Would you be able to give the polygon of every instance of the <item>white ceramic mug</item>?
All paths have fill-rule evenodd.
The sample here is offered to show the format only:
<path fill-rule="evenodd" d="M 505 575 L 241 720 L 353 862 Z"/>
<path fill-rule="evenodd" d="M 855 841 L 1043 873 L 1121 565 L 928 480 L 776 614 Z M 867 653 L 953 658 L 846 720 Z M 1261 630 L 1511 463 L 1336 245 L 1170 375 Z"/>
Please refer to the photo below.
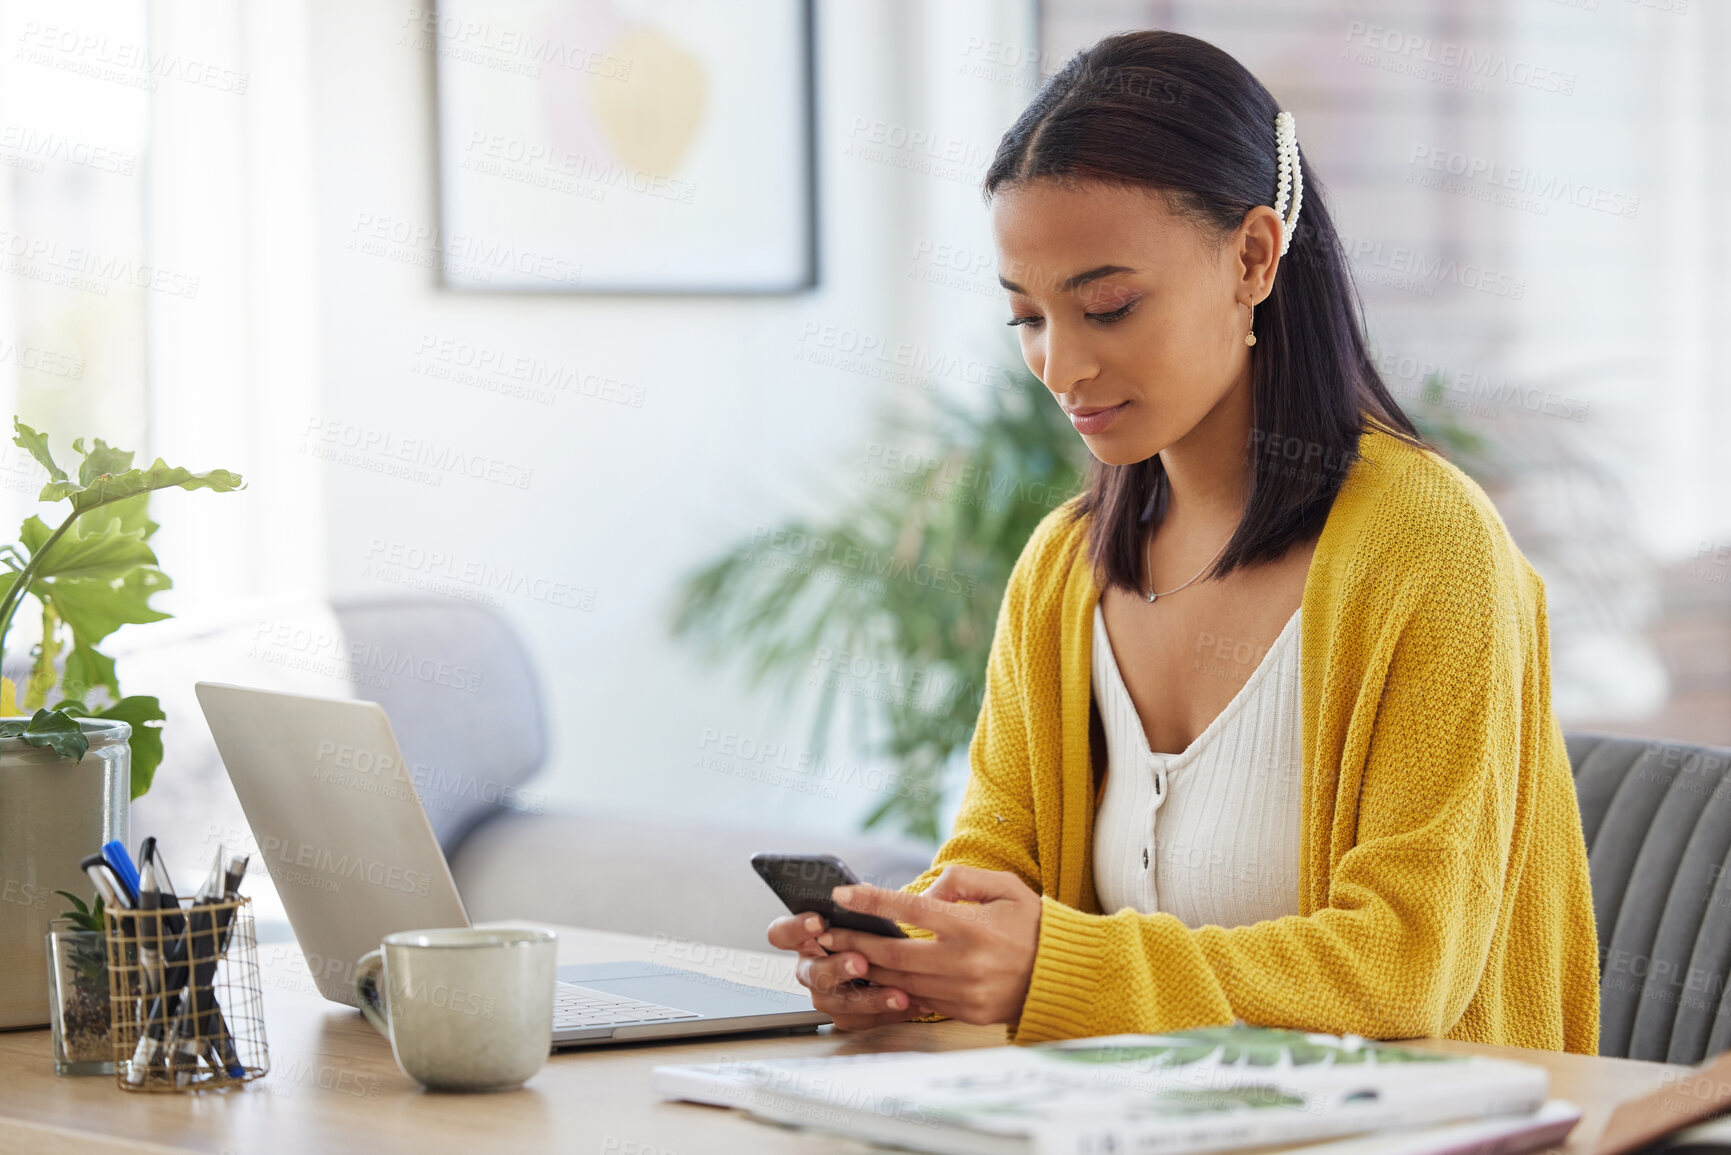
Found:
<path fill-rule="evenodd" d="M 550 1053 L 558 942 L 552 931 L 526 929 L 451 928 L 398 932 L 385 937 L 380 948 L 360 958 L 353 975 L 358 1008 L 391 1044 L 400 1069 L 429 1089 L 470 1091 L 501 1090 L 519 1086 L 538 1071 Z"/>

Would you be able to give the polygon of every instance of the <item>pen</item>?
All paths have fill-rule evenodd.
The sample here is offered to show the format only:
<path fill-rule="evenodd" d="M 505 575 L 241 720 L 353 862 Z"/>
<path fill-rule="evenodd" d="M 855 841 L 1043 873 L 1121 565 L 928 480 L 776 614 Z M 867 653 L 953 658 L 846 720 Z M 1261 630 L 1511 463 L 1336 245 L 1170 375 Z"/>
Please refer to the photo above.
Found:
<path fill-rule="evenodd" d="M 194 1018 L 193 997 L 188 985 L 193 973 L 189 964 L 188 921 L 164 862 L 158 852 L 155 836 L 147 836 L 140 845 L 139 860 L 153 868 L 159 890 L 158 908 L 162 931 L 171 938 L 162 945 L 162 962 L 167 968 L 160 997 L 160 1020 L 165 1026 L 163 1056 L 175 1074 L 176 1083 L 185 1082 L 189 1068 L 197 1068 L 195 1042 L 188 1036 L 199 1020 Z"/>
<path fill-rule="evenodd" d="M 118 960 L 123 967 L 128 961 L 124 947 L 129 944 L 134 947 L 133 959 L 138 957 L 136 950 L 139 945 L 137 919 L 132 913 L 118 914 L 122 911 L 130 912 L 133 907 L 126 894 L 125 887 L 108 861 L 100 853 L 83 858 L 80 865 L 110 910 L 117 912 L 116 923 L 122 946 L 118 952 L 105 942 L 104 952 L 110 963 Z M 129 995 L 125 1001 L 131 1005 L 130 1014 L 135 1016 L 147 1006 L 140 995 Z M 119 982 L 111 975 L 111 995 L 114 990 L 124 990 L 125 982 Z"/>
<path fill-rule="evenodd" d="M 117 911 L 131 909 L 131 902 L 123 896 L 123 886 L 99 853 L 82 859 L 79 866 L 87 876 L 108 907 Z"/>
<path fill-rule="evenodd" d="M 116 840 L 112 840 L 101 847 L 101 855 L 119 880 L 126 893 L 132 900 L 132 905 L 136 906 L 140 883 L 139 873 L 128 854 L 123 844 Z"/>
<path fill-rule="evenodd" d="M 99 853 L 81 860 L 80 865 L 108 909 L 115 912 L 117 932 L 123 945 L 133 940 L 136 933 L 135 918 L 130 913 L 122 914 L 118 912 L 130 911 L 131 905 L 124 896 L 123 889 L 113 875 L 111 869 Z M 103 952 L 105 961 L 114 961 L 117 956 L 107 939 L 105 926 Z M 118 957 L 124 959 L 124 949 Z"/>
<path fill-rule="evenodd" d="M 150 873 L 158 896 L 157 901 L 161 933 L 163 937 L 160 947 L 165 965 L 185 962 L 185 944 L 183 938 L 186 926 L 186 919 L 180 908 L 178 895 L 168 874 L 166 865 L 156 852 L 156 842 L 154 836 L 145 838 L 140 851 L 140 861 Z M 170 968 L 167 975 L 166 988 L 171 997 L 185 982 L 184 974 Z M 177 970 L 184 973 L 184 965 Z"/>
<path fill-rule="evenodd" d="M 213 862 L 211 871 L 195 899 L 189 921 L 190 953 L 194 961 L 190 983 L 190 991 L 198 1026 L 198 1034 L 203 1037 L 211 1064 L 235 1078 L 243 1078 L 245 1074 L 212 987 L 218 961 L 224 953 L 232 907 L 214 907 L 227 893 L 232 874 L 224 871 L 222 865 L 223 852 L 219 849 Z"/>
<path fill-rule="evenodd" d="M 154 864 L 146 859 L 138 888 L 138 923 L 137 950 L 142 986 L 140 1005 L 144 1012 L 138 1040 L 126 1073 L 126 1081 L 133 1085 L 143 1084 L 148 1069 L 160 1056 L 164 1025 L 157 1017 L 162 1005 L 162 921 L 157 912 L 161 896 L 157 887 Z"/>
<path fill-rule="evenodd" d="M 228 862 L 223 872 L 222 895 L 225 904 L 231 904 L 238 900 L 240 887 L 250 862 L 250 855 L 243 853 L 228 854 Z M 233 1077 L 241 1078 L 245 1076 L 245 1068 L 238 1058 L 226 1023 L 219 1010 L 213 1010 L 216 1033 L 227 1071 Z M 217 958 L 225 957 L 231 934 L 235 906 L 225 905 L 219 910 L 216 949 Z M 226 852 L 219 850 L 219 859 Z"/>
<path fill-rule="evenodd" d="M 196 1036 L 202 1044 L 203 1055 L 213 1068 L 234 1072 L 224 1052 L 228 1049 L 217 1042 L 228 1043 L 226 1032 L 219 1024 L 220 1013 L 212 1014 L 218 1003 L 211 987 L 219 954 L 218 931 L 209 905 L 220 897 L 222 881 L 222 852 L 220 846 L 213 858 L 211 868 L 194 898 L 188 925 L 189 954 L 193 961 L 188 990 L 196 1025 Z"/>
<path fill-rule="evenodd" d="M 108 909 L 116 912 L 118 932 L 123 941 L 130 941 L 136 933 L 135 919 L 130 913 L 122 915 L 118 912 L 131 910 L 131 904 L 125 896 L 123 887 L 113 873 L 111 868 L 99 853 L 81 860 L 80 865 Z M 110 951 L 105 941 L 104 948 L 104 958 L 110 957 Z"/>
<path fill-rule="evenodd" d="M 232 900 L 238 897 L 240 885 L 248 868 L 251 856 L 243 852 L 232 855 L 225 870 L 223 894 L 226 900 Z"/>
<path fill-rule="evenodd" d="M 250 862 L 250 855 L 246 853 L 230 854 L 224 873 L 223 896 L 225 903 L 231 904 L 238 901 L 240 888 Z M 235 1052 L 231 1036 L 218 1010 L 214 1015 L 218 1030 L 218 1036 L 223 1048 L 223 1055 L 229 1074 L 234 1077 L 245 1077 L 245 1069 Z M 237 909 L 232 905 L 226 905 L 220 910 L 217 949 L 217 957 L 224 957 L 231 935 L 233 919 Z"/>

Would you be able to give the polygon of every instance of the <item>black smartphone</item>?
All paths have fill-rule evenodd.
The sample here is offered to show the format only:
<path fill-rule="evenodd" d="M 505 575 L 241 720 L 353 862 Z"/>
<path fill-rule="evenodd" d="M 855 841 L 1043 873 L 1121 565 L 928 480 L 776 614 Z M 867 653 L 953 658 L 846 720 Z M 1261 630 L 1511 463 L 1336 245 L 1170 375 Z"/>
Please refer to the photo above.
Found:
<path fill-rule="evenodd" d="M 823 917 L 827 925 L 895 938 L 908 937 L 895 922 L 881 917 L 854 912 L 838 906 L 832 901 L 831 892 L 834 887 L 861 882 L 851 870 L 835 856 L 764 853 L 754 854 L 751 861 L 754 868 L 792 913 L 814 912 Z"/>

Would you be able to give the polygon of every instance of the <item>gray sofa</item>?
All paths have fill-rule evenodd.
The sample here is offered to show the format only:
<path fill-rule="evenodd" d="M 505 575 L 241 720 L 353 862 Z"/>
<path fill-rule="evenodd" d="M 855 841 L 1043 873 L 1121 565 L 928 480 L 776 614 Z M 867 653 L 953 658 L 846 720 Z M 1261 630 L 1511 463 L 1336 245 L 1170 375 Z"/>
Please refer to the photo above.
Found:
<path fill-rule="evenodd" d="M 488 609 L 446 600 L 396 598 L 323 605 L 267 606 L 230 621 L 202 625 L 172 621 L 138 633 L 134 648 L 120 655 L 125 690 L 161 696 L 167 713 L 164 762 L 151 791 L 132 808 L 133 839 L 156 832 L 204 860 L 217 840 L 238 846 L 249 832 L 193 693 L 196 680 L 211 680 L 319 696 L 366 698 L 384 705 L 472 920 L 533 919 L 723 947 L 764 948 L 763 927 L 783 909 L 748 865 L 749 854 L 764 849 L 836 853 L 872 882 L 898 887 L 928 867 L 934 847 L 892 838 L 812 835 L 768 826 L 724 824 L 651 812 L 563 810 L 548 804 L 542 787 L 548 754 L 545 706 L 531 658 L 507 622 Z"/>

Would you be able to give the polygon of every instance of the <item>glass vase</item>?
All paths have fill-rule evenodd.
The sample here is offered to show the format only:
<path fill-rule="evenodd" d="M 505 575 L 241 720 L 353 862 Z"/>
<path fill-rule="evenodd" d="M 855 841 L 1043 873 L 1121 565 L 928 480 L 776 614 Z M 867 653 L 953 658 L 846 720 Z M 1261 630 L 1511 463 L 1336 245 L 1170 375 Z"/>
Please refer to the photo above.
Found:
<path fill-rule="evenodd" d="M 106 957 L 106 933 L 86 930 L 69 919 L 57 918 L 50 923 L 46 941 L 50 1005 L 49 1009 L 55 1068 L 57 1075 L 114 1074 L 115 1066 L 111 1037 L 110 993 Z"/>
<path fill-rule="evenodd" d="M 43 1027 L 50 1023 L 48 991 L 43 982 L 46 937 L 52 917 L 68 908 L 57 889 L 80 895 L 87 904 L 93 897 L 93 886 L 78 863 L 111 838 L 127 842 L 130 787 L 129 724 L 112 720 L 83 718 L 78 723 L 91 744 L 82 760 L 75 762 L 49 749 L 31 747 L 21 738 L 0 738 L 0 1029 Z"/>

